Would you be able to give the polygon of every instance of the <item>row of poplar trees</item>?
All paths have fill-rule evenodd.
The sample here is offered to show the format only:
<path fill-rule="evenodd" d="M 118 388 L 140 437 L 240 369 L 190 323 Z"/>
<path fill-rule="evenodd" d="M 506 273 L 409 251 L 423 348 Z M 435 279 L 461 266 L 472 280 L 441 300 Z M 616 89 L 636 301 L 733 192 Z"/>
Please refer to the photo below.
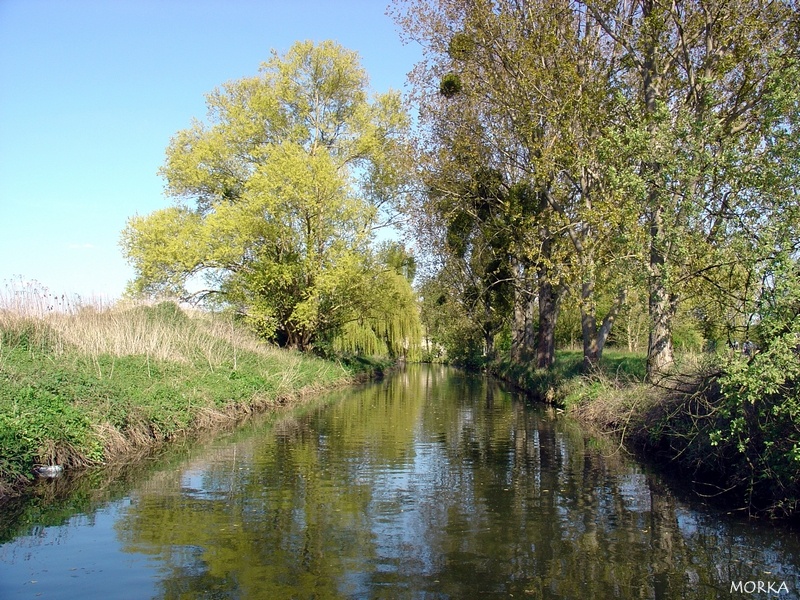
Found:
<path fill-rule="evenodd" d="M 598 362 L 615 320 L 636 289 L 647 302 L 648 328 L 647 368 L 650 381 L 669 370 L 674 361 L 673 331 L 680 308 L 689 303 L 697 319 L 732 325 L 757 319 L 760 298 L 784 276 L 797 276 L 800 156 L 798 125 L 800 89 L 800 16 L 794 0 L 409 0 L 395 2 L 392 13 L 408 38 L 422 44 L 426 54 L 411 75 L 414 102 L 420 107 L 417 162 L 423 189 L 407 207 L 422 247 L 430 248 L 434 264 L 427 290 L 436 289 L 442 312 L 453 302 L 480 328 L 489 355 L 498 332 L 511 328 L 511 356 L 546 368 L 553 365 L 559 309 L 567 299 L 579 309 L 585 364 Z"/>

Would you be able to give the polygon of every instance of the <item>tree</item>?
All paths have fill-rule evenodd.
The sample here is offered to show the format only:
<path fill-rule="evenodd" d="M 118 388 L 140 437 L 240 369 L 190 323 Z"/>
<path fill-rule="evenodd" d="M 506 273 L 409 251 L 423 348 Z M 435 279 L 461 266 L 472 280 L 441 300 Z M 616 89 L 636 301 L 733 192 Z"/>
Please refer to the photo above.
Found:
<path fill-rule="evenodd" d="M 439 0 L 435 2 L 410 2 L 400 19 L 410 34 L 430 47 L 429 62 L 419 65 L 414 74 L 424 122 L 430 125 L 426 142 L 430 158 L 426 181 L 442 196 L 458 196 L 459 179 L 452 177 L 453 163 L 475 172 L 488 169 L 501 173 L 506 190 L 503 207 L 511 264 L 509 272 L 515 291 L 512 354 L 518 361 L 529 354 L 530 305 L 538 306 L 536 361 L 541 368 L 553 365 L 556 322 L 562 297 L 569 290 L 577 296 L 582 316 L 585 358 L 589 366 L 596 364 L 625 295 L 625 281 L 619 278 L 621 258 L 629 255 L 636 214 L 625 191 L 627 181 L 615 147 L 605 139 L 615 119 L 617 86 L 615 78 L 618 59 L 602 42 L 601 29 L 585 8 L 570 2 L 547 3 L 541 2 Z M 616 299 L 598 325 L 596 281 L 620 288 L 612 294 Z M 432 211 L 441 210 L 435 201 L 429 201 Z M 449 162 L 440 158 L 442 152 L 449 154 Z"/>
<path fill-rule="evenodd" d="M 292 347 L 307 349 L 318 343 L 358 335 L 363 342 L 371 331 L 370 348 L 376 351 L 386 342 L 394 353 L 418 335 L 417 309 L 409 281 L 382 258 L 372 245 L 375 230 L 392 220 L 391 208 L 408 185 L 409 155 L 407 138 L 409 121 L 396 92 L 367 97 L 367 73 L 360 67 L 357 54 L 331 42 L 298 42 L 283 57 L 275 53 L 256 76 L 228 83 L 207 96 L 208 123 L 194 122 L 190 128 L 178 132 L 170 143 L 162 170 L 168 194 L 177 200 L 176 206 L 131 219 L 122 235 L 122 247 L 137 273 L 129 289 L 135 294 L 176 294 L 184 298 L 214 299 L 235 307 L 266 337 Z M 206 287 L 191 294 L 186 285 L 200 276 Z M 358 341 L 339 339 L 346 348 L 364 350 Z"/>
<path fill-rule="evenodd" d="M 409 2 L 407 14 L 400 17 L 409 33 L 430 47 L 429 60 L 414 72 L 433 153 L 447 151 L 458 161 L 455 131 L 485 149 L 474 157 L 504 174 L 508 183 L 529 185 L 544 201 L 522 236 L 525 252 L 516 254 L 521 264 L 534 271 L 539 309 L 538 364 L 546 367 L 552 354 L 547 333 L 558 314 L 558 291 L 569 287 L 581 309 L 585 362 L 597 362 L 610 326 L 621 307 L 627 289 L 643 270 L 647 278 L 649 319 L 648 375 L 652 381 L 669 371 L 674 361 L 672 334 L 680 303 L 712 293 L 719 299 L 732 298 L 731 308 L 742 312 L 758 294 L 752 282 L 774 249 L 774 231 L 793 220 L 798 191 L 792 173 L 796 166 L 799 16 L 794 0 L 725 2 L 714 1 L 600 0 L 549 2 L 501 0 Z M 596 314 L 598 283 L 605 295 L 617 298 L 603 318 Z"/>
<path fill-rule="evenodd" d="M 648 231 L 648 255 L 650 333 L 647 373 L 652 380 L 669 370 L 673 362 L 672 328 L 677 308 L 687 289 L 705 282 L 720 285 L 719 275 L 734 263 L 764 257 L 758 246 L 759 231 L 783 220 L 797 193 L 776 178 L 786 158 L 775 155 L 776 143 L 793 130 L 790 120 L 796 119 L 798 31 L 797 5 L 792 1 L 765 2 L 753 0 L 739 2 L 632 0 L 584 3 L 602 29 L 607 43 L 626 57 L 619 77 L 628 93 L 619 99 L 626 106 L 627 122 L 619 123 L 630 140 L 636 140 L 636 154 L 643 190 L 641 218 Z M 771 154 L 775 161 L 764 161 Z"/>
<path fill-rule="evenodd" d="M 485 364 L 486 356 L 485 340 L 486 336 L 485 328 L 474 314 L 474 307 L 470 301 L 469 295 L 463 288 L 471 283 L 461 265 L 449 263 L 435 273 L 424 279 L 419 290 L 422 297 L 421 316 L 429 342 L 428 349 L 432 358 L 443 351 L 449 363 L 476 370 Z"/>

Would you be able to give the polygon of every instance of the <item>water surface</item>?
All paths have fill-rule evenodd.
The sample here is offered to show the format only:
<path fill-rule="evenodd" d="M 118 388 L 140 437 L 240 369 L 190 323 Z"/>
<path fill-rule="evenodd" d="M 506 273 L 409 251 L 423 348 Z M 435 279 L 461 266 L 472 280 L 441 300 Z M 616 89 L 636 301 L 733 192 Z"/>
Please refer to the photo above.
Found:
<path fill-rule="evenodd" d="M 793 530 L 733 519 L 672 491 L 658 478 L 609 445 L 596 442 L 573 421 L 506 391 L 491 381 L 442 367 L 411 367 L 383 381 L 332 394 L 302 409 L 178 450 L 119 483 L 85 486 L 73 496 L 48 504 L 40 499 L 5 518 L 9 539 L 0 546 L 0 598 L 566 598 L 796 598 L 800 566 L 800 541 Z M 760 581 L 765 591 L 747 594 Z"/>

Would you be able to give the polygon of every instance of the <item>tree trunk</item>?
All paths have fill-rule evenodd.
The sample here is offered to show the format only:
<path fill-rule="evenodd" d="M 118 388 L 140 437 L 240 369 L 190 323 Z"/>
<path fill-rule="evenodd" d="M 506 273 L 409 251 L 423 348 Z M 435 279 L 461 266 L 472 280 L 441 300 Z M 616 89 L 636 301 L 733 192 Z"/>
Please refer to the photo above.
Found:
<path fill-rule="evenodd" d="M 593 297 L 593 283 L 589 282 L 582 285 L 581 322 L 583 340 L 583 365 L 585 370 L 591 370 L 597 367 L 602 356 L 603 351 L 614 322 L 626 299 L 626 290 L 621 290 L 604 318 L 598 330 L 596 316 L 595 305 Z"/>
<path fill-rule="evenodd" d="M 669 292 L 667 275 L 665 267 L 666 259 L 666 243 L 662 220 L 662 211 L 659 209 L 654 212 L 650 229 L 651 246 L 650 255 L 649 310 L 650 326 L 649 331 L 647 365 L 647 378 L 649 382 L 655 382 L 673 366 L 674 360 L 672 337 L 673 321 L 677 306 L 677 297 Z"/>
<path fill-rule="evenodd" d="M 493 361 L 495 357 L 494 334 L 493 330 L 489 329 L 484 329 L 483 333 L 484 335 L 484 348 L 485 356 L 488 361 Z"/>
<path fill-rule="evenodd" d="M 647 372 L 647 380 L 654 383 L 674 365 L 674 355 L 672 339 L 672 329 L 673 321 L 676 310 L 676 302 L 674 296 L 668 293 L 660 279 L 654 278 L 650 286 L 649 308 L 650 318 L 650 327 L 648 343 Z"/>
<path fill-rule="evenodd" d="M 521 290 L 516 290 L 514 300 L 514 306 L 511 347 L 511 360 L 515 363 L 520 363 L 524 361 L 525 355 L 526 319 L 525 300 Z"/>
<path fill-rule="evenodd" d="M 581 301 L 580 305 L 581 317 L 581 325 L 583 344 L 583 365 L 585 370 L 591 370 L 597 367 L 600 357 L 600 350 L 598 346 L 596 315 L 593 294 L 594 286 L 592 281 L 584 281 L 581 287 Z"/>
<path fill-rule="evenodd" d="M 539 304 L 539 323 L 536 350 L 536 362 L 537 368 L 547 369 L 552 367 L 555 361 L 555 333 L 560 305 L 560 291 L 546 279 L 540 279 L 538 300 Z"/>
<path fill-rule="evenodd" d="M 672 326 L 677 300 L 675 296 L 670 293 L 667 267 L 669 255 L 669 244 L 665 228 L 664 218 L 665 208 L 661 190 L 662 164 L 656 161 L 645 165 L 649 189 L 648 194 L 648 203 L 651 211 L 649 234 L 650 241 L 649 274 L 649 316 L 650 320 L 647 365 L 647 381 L 654 382 L 670 369 L 674 363 L 672 336 Z M 654 117 L 657 111 L 657 102 L 660 97 L 661 76 L 656 48 L 658 44 L 658 34 L 655 30 L 646 42 L 643 69 L 643 87 L 646 117 L 649 121 L 648 126 L 653 137 L 657 136 L 657 125 Z M 642 7 L 644 19 L 648 19 L 657 9 L 654 0 L 644 0 Z"/>
<path fill-rule="evenodd" d="M 626 301 L 627 297 L 627 290 L 622 289 L 614 303 L 605 317 L 598 333 L 598 338 L 597 343 L 599 352 L 601 357 L 604 347 L 616 318 Z"/>
<path fill-rule="evenodd" d="M 531 357 L 533 345 L 532 333 L 532 295 L 524 279 L 524 267 L 518 266 L 515 271 L 517 278 L 514 294 L 514 300 L 511 347 L 511 361 L 518 364 L 528 361 Z"/>
<path fill-rule="evenodd" d="M 554 286 L 551 280 L 552 274 L 549 264 L 552 252 L 552 239 L 547 228 L 543 226 L 542 231 L 541 251 L 542 259 L 537 266 L 537 274 L 539 317 L 536 350 L 536 367 L 542 369 L 548 369 L 552 367 L 555 361 L 555 333 L 559 310 L 561 293 L 560 286 Z"/>
<path fill-rule="evenodd" d="M 495 348 L 494 339 L 497 332 L 492 308 L 489 297 L 483 297 L 484 318 L 482 330 L 484 341 L 484 355 L 487 361 L 491 362 L 496 358 L 495 353 Z"/>

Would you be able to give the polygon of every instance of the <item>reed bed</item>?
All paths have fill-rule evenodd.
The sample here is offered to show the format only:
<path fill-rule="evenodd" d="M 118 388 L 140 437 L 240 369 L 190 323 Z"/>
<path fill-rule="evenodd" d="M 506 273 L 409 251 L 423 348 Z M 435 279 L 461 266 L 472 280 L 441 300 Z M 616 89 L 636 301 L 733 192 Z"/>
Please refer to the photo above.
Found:
<path fill-rule="evenodd" d="M 212 369 L 237 358 L 238 353 L 245 351 L 270 359 L 281 354 L 281 350 L 261 340 L 229 318 L 177 306 L 177 301 L 163 301 L 159 303 L 123 302 L 112 304 L 95 299 L 86 302 L 79 297 L 58 296 L 33 283 L 0 288 L 0 330 L 6 333 L 3 339 L 7 346 L 16 337 L 23 336 L 29 345 L 45 348 L 56 354 L 75 351 L 94 358 L 103 355 L 115 356 L 144 355 L 156 360 L 192 363 L 201 358 Z"/>

